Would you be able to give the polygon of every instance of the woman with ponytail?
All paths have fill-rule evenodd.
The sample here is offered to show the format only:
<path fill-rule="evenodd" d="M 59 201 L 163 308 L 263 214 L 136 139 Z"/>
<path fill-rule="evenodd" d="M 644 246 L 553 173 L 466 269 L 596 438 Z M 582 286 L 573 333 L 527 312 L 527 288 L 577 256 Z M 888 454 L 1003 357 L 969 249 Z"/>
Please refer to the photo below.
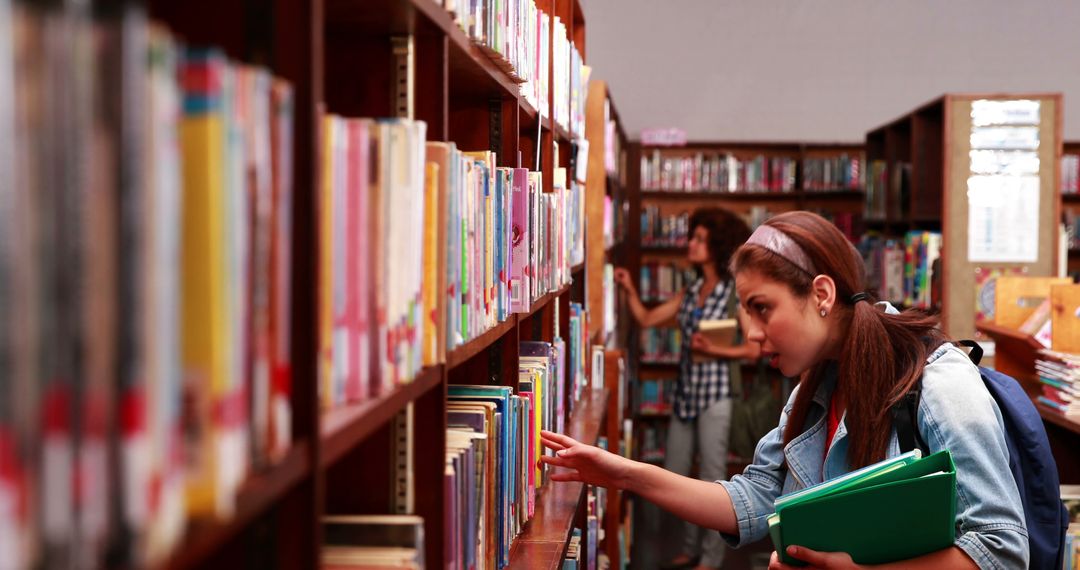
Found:
<path fill-rule="evenodd" d="M 775 498 L 900 454 L 891 409 L 921 380 L 917 427 L 931 453 L 948 448 L 957 467 L 956 541 L 951 547 L 892 565 L 897 568 L 1027 568 L 1028 546 L 1022 504 L 1009 468 L 1001 414 L 966 354 L 945 339 L 935 318 L 918 311 L 898 312 L 886 303 L 876 303 L 866 290 L 864 262 L 840 231 L 822 217 L 806 212 L 792 212 L 773 217 L 757 229 L 730 261 L 738 296 L 749 318 L 745 320 L 745 339 L 761 344 L 762 355 L 785 375 L 800 378 L 775 428 L 758 443 L 753 464 L 730 480 L 711 483 L 679 476 L 651 465 L 635 462 L 551 432 L 542 432 L 543 443 L 557 453 L 542 460 L 559 468 L 551 478 L 629 490 L 689 521 L 718 530 L 730 545 L 737 546 L 764 538 Z M 793 544 L 787 553 L 817 568 L 859 568 L 845 552 L 817 552 Z M 770 568 L 787 569 L 774 555 Z"/>

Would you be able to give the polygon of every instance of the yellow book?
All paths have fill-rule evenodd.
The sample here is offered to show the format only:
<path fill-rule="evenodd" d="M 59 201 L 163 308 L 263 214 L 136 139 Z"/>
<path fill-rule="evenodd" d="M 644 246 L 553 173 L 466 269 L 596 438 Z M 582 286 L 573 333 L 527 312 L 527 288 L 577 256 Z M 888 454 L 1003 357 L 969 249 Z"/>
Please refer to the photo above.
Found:
<path fill-rule="evenodd" d="M 189 460 L 186 466 L 186 499 L 189 513 L 196 516 L 227 516 L 231 508 L 231 497 L 225 497 L 217 445 L 222 435 L 215 412 L 227 392 L 229 363 L 226 317 L 227 313 L 225 212 L 224 161 L 225 126 L 220 92 L 208 94 L 189 94 L 180 126 L 183 184 L 181 270 L 183 275 L 181 296 L 182 360 L 185 396 L 191 404 L 199 429 L 188 431 Z M 220 57 L 207 53 L 204 59 L 187 63 L 219 72 L 224 63 Z"/>
<path fill-rule="evenodd" d="M 437 348 L 438 336 L 436 302 L 438 285 L 437 264 L 438 236 L 436 218 L 438 209 L 440 166 L 434 162 L 427 162 L 425 172 L 424 215 L 424 238 L 423 271 L 424 278 L 422 283 L 424 315 L 422 315 L 423 329 L 423 366 L 433 366 L 437 361 Z"/>
<path fill-rule="evenodd" d="M 321 142 L 322 170 L 319 201 L 320 205 L 319 226 L 319 282 L 318 325 L 319 329 L 318 368 L 319 396 L 324 408 L 330 408 L 333 404 L 333 229 L 334 137 L 335 125 L 339 119 L 332 115 L 325 115 L 322 120 Z"/>
<path fill-rule="evenodd" d="M 435 323 L 435 362 L 440 363 L 445 362 L 448 330 L 446 302 L 448 286 L 448 249 L 443 239 L 449 239 L 450 148 L 450 144 L 438 142 L 427 142 L 426 147 L 426 160 L 438 165 L 438 170 L 434 211 L 434 224 L 427 224 L 435 230 L 435 276 L 433 281 L 435 294 L 433 304 L 426 306 L 427 317 Z"/>

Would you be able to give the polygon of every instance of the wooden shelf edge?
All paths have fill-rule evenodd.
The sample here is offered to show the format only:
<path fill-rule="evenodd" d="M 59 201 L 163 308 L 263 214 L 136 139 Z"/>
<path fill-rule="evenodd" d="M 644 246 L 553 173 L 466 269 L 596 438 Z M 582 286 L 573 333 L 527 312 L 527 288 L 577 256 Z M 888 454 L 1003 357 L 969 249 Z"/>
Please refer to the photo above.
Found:
<path fill-rule="evenodd" d="M 865 197 L 865 193 L 863 189 L 841 189 L 820 190 L 802 190 L 801 193 L 805 199 L 819 199 L 823 198 L 842 199 L 861 199 Z"/>
<path fill-rule="evenodd" d="M 585 486 L 581 483 L 558 483 L 549 481 L 541 489 L 536 499 L 535 515 L 526 525 L 524 531 L 512 542 L 509 568 L 527 569 L 536 568 L 559 568 L 573 529 L 573 522 L 579 507 L 585 496 Z M 598 392 L 588 392 L 577 402 L 569 420 L 566 431 L 568 436 L 589 444 L 595 444 L 605 424 L 609 391 L 605 390 Z"/>
<path fill-rule="evenodd" d="M 455 368 L 489 347 L 505 334 L 516 326 L 518 318 L 518 314 L 510 314 L 508 318 L 478 336 L 449 352 L 446 359 L 447 371 Z"/>
<path fill-rule="evenodd" d="M 184 569 L 204 566 L 213 555 L 219 551 L 223 545 L 250 526 L 251 522 L 284 496 L 311 473 L 309 446 L 307 441 L 295 443 L 280 461 L 264 471 L 253 474 L 241 487 L 236 498 L 236 510 L 233 516 L 227 520 L 213 520 L 191 523 L 184 540 L 163 567 L 171 569 Z"/>
<path fill-rule="evenodd" d="M 585 262 L 584 261 L 575 265 L 571 267 L 571 273 L 574 274 L 578 273 L 583 270 L 585 266 Z"/>
<path fill-rule="evenodd" d="M 990 323 L 980 323 L 976 325 L 976 329 L 993 338 L 995 342 L 1002 341 L 1009 341 L 1019 343 L 1026 348 L 1036 352 L 1044 347 L 1033 337 L 1020 331 L 1000 326 Z"/>
<path fill-rule="evenodd" d="M 554 299 L 569 291 L 570 285 L 566 285 L 553 292 L 549 292 L 533 302 L 528 312 L 519 314 L 519 319 L 529 318 L 542 309 Z"/>
<path fill-rule="evenodd" d="M 1067 430 L 1075 434 L 1080 435 L 1080 422 L 1056 413 L 1043 406 L 1033 399 L 1035 405 L 1044 421 L 1050 423 Z"/>
<path fill-rule="evenodd" d="M 692 200 L 710 199 L 731 200 L 768 200 L 775 201 L 798 200 L 803 194 L 797 191 L 783 192 L 746 192 L 742 191 L 730 192 L 684 191 L 675 191 L 650 190 L 641 192 L 641 198 L 647 199 Z"/>
<path fill-rule="evenodd" d="M 643 253 L 669 253 L 673 254 L 678 253 L 685 253 L 687 249 L 686 245 L 679 246 L 675 245 L 642 245 L 639 250 Z"/>
<path fill-rule="evenodd" d="M 441 364 L 423 369 L 413 381 L 396 387 L 388 393 L 361 403 L 342 406 L 324 411 L 320 419 L 321 446 L 320 467 L 324 468 L 335 462 L 387 422 L 399 411 L 435 387 L 441 385 L 443 376 Z"/>

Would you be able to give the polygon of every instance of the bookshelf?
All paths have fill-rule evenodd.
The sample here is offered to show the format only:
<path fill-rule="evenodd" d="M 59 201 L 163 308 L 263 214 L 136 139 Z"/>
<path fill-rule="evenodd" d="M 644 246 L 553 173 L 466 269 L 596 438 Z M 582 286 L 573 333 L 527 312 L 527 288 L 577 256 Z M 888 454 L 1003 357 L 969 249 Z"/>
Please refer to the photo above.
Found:
<path fill-rule="evenodd" d="M 545 66 L 531 84 L 551 87 L 535 99 L 523 91 L 523 79 L 506 60 L 468 35 L 441 3 L 428 0 L 275 0 L 271 2 L 221 0 L 101 2 L 72 9 L 27 1 L 17 5 L 78 20 L 80 33 L 92 31 L 90 14 L 105 21 L 128 9 L 142 11 L 185 46 L 220 48 L 231 62 L 256 67 L 292 85 L 291 212 L 287 242 L 290 290 L 285 302 L 291 336 L 285 351 L 291 364 L 287 409 L 290 443 L 280 455 L 250 468 L 236 487 L 230 514 L 186 518 L 180 542 L 152 565 L 166 568 L 279 567 L 319 568 L 323 539 L 320 521 L 325 514 L 389 514 L 398 482 L 392 476 L 402 430 L 410 432 L 412 512 L 424 517 L 424 557 L 429 567 L 446 566 L 449 502 L 444 485 L 450 386 L 462 383 L 517 387 L 521 341 L 547 341 L 570 336 L 571 303 L 586 304 L 586 280 L 603 276 L 591 273 L 585 261 L 566 266 L 568 280 L 535 299 L 527 312 L 514 313 L 415 372 L 406 380 L 346 404 L 324 407 L 321 301 L 326 297 L 321 263 L 325 252 L 324 226 L 335 214 L 320 196 L 327 184 L 326 113 L 349 117 L 408 117 L 425 122 L 427 141 L 452 141 L 462 150 L 496 152 L 498 167 L 525 168 L 542 173 L 544 194 L 554 194 L 558 168 L 574 168 L 574 143 L 585 136 L 585 89 L 573 73 L 585 57 L 585 20 L 578 0 L 539 0 L 533 3 L 547 28 Z M 575 526 L 585 528 L 584 486 L 547 484 L 540 490 L 537 513 L 511 547 L 511 567 L 531 567 L 537 548 L 550 556 L 550 566 L 558 567 Z M 570 435 L 592 444 L 604 438 L 617 447 L 621 441 L 620 410 L 608 415 L 620 400 L 617 356 L 595 390 L 586 390 L 565 419 Z M 89 82 L 110 112 L 131 119 L 120 107 L 137 82 L 121 89 Z M 143 566 L 120 552 L 114 560 L 111 541 L 107 560 L 79 559 L 87 566 Z M 230 370 L 241 397 L 257 372 L 242 367 Z M 110 523 L 122 524 L 123 497 L 114 496 L 106 506 Z M 146 61 L 146 52 L 131 51 L 123 65 Z M 122 473 L 110 473 L 109 492 L 122 485 Z M 86 44 L 58 43 L 56 49 L 97 45 L 87 33 Z M 120 117 L 100 117 L 87 112 L 86 122 L 120 121 Z M 127 318 L 121 307 L 109 307 L 110 317 Z M 145 22 L 136 18 L 130 31 L 146 32 Z M 131 356 L 110 345 L 117 362 Z M 125 412 L 111 401 L 106 414 Z M 41 566 L 65 566 L 63 557 Z M 612 252 L 601 239 L 596 251 Z M 72 60 L 81 65 L 101 55 Z M 109 454 L 125 451 L 110 442 Z M 209 74 L 192 81 L 220 79 Z M 108 537 L 121 544 L 127 537 Z M 135 114 L 135 125 L 147 118 Z"/>
<path fill-rule="evenodd" d="M 697 207 L 720 206 L 742 215 L 753 229 L 772 214 L 807 208 L 833 219 L 854 241 L 863 231 L 862 214 L 865 197 L 861 174 L 865 161 L 863 144 L 855 144 L 694 141 L 678 147 L 657 147 L 631 143 L 629 147 L 628 233 L 623 257 L 631 274 L 638 276 L 641 294 L 647 296 L 640 281 L 643 266 L 685 268 L 685 239 L 652 239 L 643 227 L 643 213 L 651 213 L 649 219 L 687 217 Z M 635 458 L 655 463 L 663 462 L 656 449 L 661 449 L 666 441 L 662 429 L 671 412 L 641 411 L 641 388 L 645 382 L 674 382 L 679 368 L 677 362 L 642 359 L 640 328 L 635 327 L 631 333 L 630 348 L 641 373 L 634 375 L 632 414 L 635 419 L 635 440 L 642 443 L 649 442 L 657 448 L 635 449 Z M 660 174 L 667 165 L 677 173 L 685 162 L 690 168 L 689 180 L 680 181 L 678 176 Z M 758 371 L 755 366 L 745 365 L 743 371 L 744 384 L 753 382 Z M 781 384 L 770 377 L 774 394 L 781 398 Z M 746 465 L 740 463 L 730 463 L 729 474 Z M 711 157 L 721 157 L 713 166 L 702 167 Z M 646 306 L 656 306 L 657 300 L 643 297 Z"/>
<path fill-rule="evenodd" d="M 946 94 L 866 134 L 868 176 L 882 182 L 874 186 L 879 192 L 868 189 L 866 224 L 893 238 L 901 238 L 908 230 L 927 230 L 942 233 L 940 271 L 933 271 L 930 309 L 940 312 L 945 330 L 955 338 L 969 338 L 976 334 L 975 321 L 976 272 L 985 270 L 1020 271 L 1032 276 L 1056 275 L 1058 246 L 1055 232 L 1045 230 L 1056 227 L 1062 205 L 1059 190 L 1062 110 L 1060 94 Z M 1020 230 L 1003 230 L 1038 236 L 1035 256 L 1026 261 L 969 261 L 968 225 L 970 208 L 967 189 L 968 179 L 972 174 L 971 156 L 973 129 L 973 102 L 1035 100 L 1040 104 L 1037 118 L 1038 170 L 1030 175 L 1038 177 L 1038 209 L 1028 232 Z M 1011 150 L 1007 140 L 1000 148 Z"/>

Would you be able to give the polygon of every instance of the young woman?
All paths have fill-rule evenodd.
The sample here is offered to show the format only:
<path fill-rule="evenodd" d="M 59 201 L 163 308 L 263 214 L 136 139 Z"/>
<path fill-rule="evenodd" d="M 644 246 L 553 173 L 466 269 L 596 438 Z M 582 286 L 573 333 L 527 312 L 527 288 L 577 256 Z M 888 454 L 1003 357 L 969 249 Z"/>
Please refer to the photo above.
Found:
<path fill-rule="evenodd" d="M 730 312 L 737 307 L 734 282 L 728 268 L 732 253 L 750 236 L 750 230 L 744 221 L 732 212 L 718 208 L 695 210 L 689 221 L 688 261 L 694 265 L 699 277 L 683 291 L 661 305 L 648 309 L 642 304 L 632 278 L 624 268 L 616 269 L 615 279 L 628 293 L 631 312 L 640 326 L 653 327 L 675 319 L 684 338 L 691 341 L 681 350 L 678 376 L 666 446 L 665 469 L 684 476 L 690 475 L 694 453 L 700 453 L 699 477 L 707 482 L 725 478 L 732 405 L 731 397 L 733 381 L 738 379 L 738 358 L 758 358 L 759 347 L 756 343 L 728 346 L 713 345 L 697 332 L 699 322 L 706 319 L 736 318 Z M 697 566 L 698 570 L 721 567 L 725 548 L 721 537 L 715 532 L 702 532 L 698 526 L 688 522 L 684 527 L 683 552 L 667 564 L 669 568 Z M 707 357 L 695 360 L 691 356 L 692 350 Z"/>
<path fill-rule="evenodd" d="M 547 431 L 542 441 L 557 454 L 542 460 L 562 468 L 551 476 L 556 481 L 572 480 L 630 490 L 686 519 L 717 530 L 734 546 L 764 538 L 775 498 L 900 453 L 890 408 L 922 378 L 922 392 L 917 417 L 918 429 L 932 452 L 949 449 L 957 468 L 956 540 L 952 547 L 888 566 L 898 568 L 1028 568 L 1028 545 L 1022 503 L 1009 469 L 1001 413 L 965 353 L 945 341 L 934 319 L 914 310 L 899 314 L 887 304 L 872 304 L 865 292 L 863 262 L 843 235 L 826 220 L 808 212 L 793 212 L 774 217 L 761 226 L 735 254 L 732 263 L 738 295 L 748 315 L 746 334 L 785 375 L 801 377 L 774 430 L 759 442 L 753 464 L 741 474 L 717 484 L 689 479 L 649 465 L 634 462 Z M 846 553 L 816 552 L 793 544 L 787 553 L 818 568 L 858 568 Z M 770 568 L 786 568 L 774 555 Z"/>

